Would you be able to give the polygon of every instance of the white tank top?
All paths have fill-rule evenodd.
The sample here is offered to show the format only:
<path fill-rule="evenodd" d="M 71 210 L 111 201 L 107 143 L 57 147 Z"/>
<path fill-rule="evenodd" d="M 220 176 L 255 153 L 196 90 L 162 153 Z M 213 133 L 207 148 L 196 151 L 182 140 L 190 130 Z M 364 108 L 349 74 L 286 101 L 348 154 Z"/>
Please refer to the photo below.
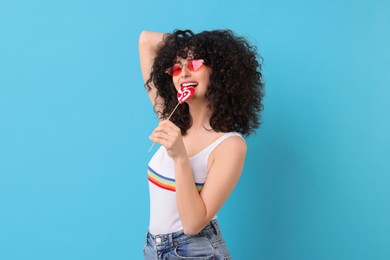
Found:
<path fill-rule="evenodd" d="M 183 229 L 176 203 L 175 182 L 174 162 L 169 156 L 164 146 L 161 146 L 154 155 L 150 161 L 148 167 L 148 174 L 150 197 L 150 215 L 149 232 L 154 235 L 171 233 L 179 231 Z M 208 159 L 211 152 L 222 142 L 226 139 L 232 136 L 242 136 L 238 133 L 232 133 L 226 133 L 197 154 L 189 158 L 196 186 L 199 192 L 200 192 L 206 180 L 208 172 Z"/>

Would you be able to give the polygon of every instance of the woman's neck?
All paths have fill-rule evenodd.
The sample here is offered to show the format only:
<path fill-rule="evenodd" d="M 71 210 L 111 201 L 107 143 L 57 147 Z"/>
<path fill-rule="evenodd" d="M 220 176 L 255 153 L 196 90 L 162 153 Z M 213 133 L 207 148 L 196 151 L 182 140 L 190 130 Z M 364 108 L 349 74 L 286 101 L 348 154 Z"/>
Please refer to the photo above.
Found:
<path fill-rule="evenodd" d="M 198 102 L 189 104 L 189 111 L 192 118 L 192 124 L 189 130 L 196 132 L 201 131 L 199 130 L 211 129 L 210 122 L 211 114 L 212 114 L 210 110 L 207 105 L 203 104 L 199 104 Z"/>

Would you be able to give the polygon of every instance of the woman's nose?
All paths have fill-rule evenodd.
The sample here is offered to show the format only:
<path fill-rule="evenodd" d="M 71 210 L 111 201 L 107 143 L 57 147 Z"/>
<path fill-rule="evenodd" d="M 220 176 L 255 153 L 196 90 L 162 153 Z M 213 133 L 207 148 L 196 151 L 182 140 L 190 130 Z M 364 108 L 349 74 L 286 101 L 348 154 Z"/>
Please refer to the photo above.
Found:
<path fill-rule="evenodd" d="M 184 78 L 190 76 L 190 71 L 187 66 L 186 64 L 185 66 L 183 65 L 180 75 L 180 77 Z"/>

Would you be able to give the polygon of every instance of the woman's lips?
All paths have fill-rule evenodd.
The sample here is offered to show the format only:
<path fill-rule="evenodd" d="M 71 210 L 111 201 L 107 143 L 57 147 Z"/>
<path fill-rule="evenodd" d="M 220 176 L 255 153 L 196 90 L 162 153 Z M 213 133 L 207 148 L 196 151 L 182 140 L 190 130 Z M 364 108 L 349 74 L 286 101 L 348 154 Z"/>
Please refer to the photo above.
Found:
<path fill-rule="evenodd" d="M 193 87 L 195 88 L 199 83 L 195 82 L 194 82 L 185 82 L 180 85 L 183 87 L 190 87 L 188 86 Z"/>

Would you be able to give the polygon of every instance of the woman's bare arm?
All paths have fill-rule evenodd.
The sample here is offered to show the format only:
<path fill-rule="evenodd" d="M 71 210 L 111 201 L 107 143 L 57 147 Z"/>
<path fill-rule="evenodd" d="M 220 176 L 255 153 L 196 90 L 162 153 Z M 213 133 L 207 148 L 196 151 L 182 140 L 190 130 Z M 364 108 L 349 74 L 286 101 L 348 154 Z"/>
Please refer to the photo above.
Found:
<path fill-rule="evenodd" d="M 165 33 L 146 31 L 142 31 L 139 38 L 139 50 L 141 70 L 143 78 L 145 84 L 150 77 L 150 75 L 156 54 L 159 47 L 163 40 Z M 156 112 L 160 110 L 163 103 L 160 96 L 156 101 L 156 89 L 153 85 L 153 82 L 148 85 L 152 88 L 148 93 L 149 97 Z"/>
<path fill-rule="evenodd" d="M 182 223 L 185 233 L 190 234 L 196 234 L 201 231 L 206 224 L 212 219 L 230 195 L 239 179 L 243 168 L 246 152 L 246 145 L 244 140 L 240 137 L 230 137 L 219 145 L 215 150 L 211 164 L 206 182 L 200 194 L 198 192 L 194 184 L 194 181 L 188 159 L 183 162 L 175 161 L 176 195 L 178 208 Z"/>

